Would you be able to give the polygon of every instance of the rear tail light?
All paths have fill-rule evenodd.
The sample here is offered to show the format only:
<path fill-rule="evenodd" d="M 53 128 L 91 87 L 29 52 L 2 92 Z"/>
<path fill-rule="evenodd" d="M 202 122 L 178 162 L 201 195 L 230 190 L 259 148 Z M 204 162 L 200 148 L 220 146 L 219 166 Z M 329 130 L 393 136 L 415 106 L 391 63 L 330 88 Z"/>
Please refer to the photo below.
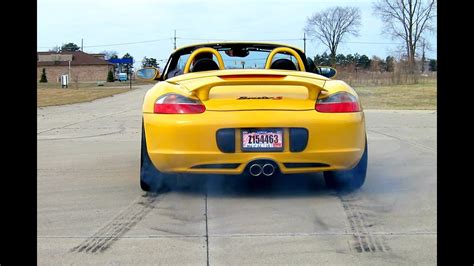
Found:
<path fill-rule="evenodd" d="M 172 93 L 168 94 L 162 96 L 157 99 L 154 105 L 154 113 L 165 114 L 192 114 L 203 113 L 206 109 L 200 100 L 186 97 L 182 95 Z"/>
<path fill-rule="evenodd" d="M 349 93 L 345 92 L 340 92 L 331 95 L 326 98 L 317 100 L 315 107 L 316 111 L 326 113 L 333 113 L 354 112 L 360 112 L 360 106 L 355 96 Z"/>

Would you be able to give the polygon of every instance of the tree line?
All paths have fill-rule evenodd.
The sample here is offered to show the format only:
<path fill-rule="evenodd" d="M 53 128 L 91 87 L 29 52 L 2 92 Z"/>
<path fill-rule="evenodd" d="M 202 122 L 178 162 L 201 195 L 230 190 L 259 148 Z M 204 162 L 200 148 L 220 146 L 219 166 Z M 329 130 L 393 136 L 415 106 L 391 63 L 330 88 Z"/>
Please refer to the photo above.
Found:
<path fill-rule="evenodd" d="M 333 59 L 330 54 L 325 52 L 322 54 L 317 54 L 311 59 L 315 66 L 333 66 L 339 69 L 343 69 L 351 71 L 364 70 L 376 71 L 383 72 L 393 72 L 395 69 L 395 65 L 398 61 L 392 56 L 388 56 L 384 59 L 377 56 L 373 56 L 370 58 L 366 55 L 361 55 L 357 53 L 344 55 L 345 54 L 337 54 Z M 429 59 L 429 71 L 437 71 L 437 59 Z"/>

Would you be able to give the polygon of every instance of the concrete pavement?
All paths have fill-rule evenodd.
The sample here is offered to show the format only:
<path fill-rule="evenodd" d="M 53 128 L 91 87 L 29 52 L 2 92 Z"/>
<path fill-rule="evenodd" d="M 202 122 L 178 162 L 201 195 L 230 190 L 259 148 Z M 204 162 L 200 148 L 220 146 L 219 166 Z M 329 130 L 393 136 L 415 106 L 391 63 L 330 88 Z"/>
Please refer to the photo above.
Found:
<path fill-rule="evenodd" d="M 183 177 L 184 181 L 171 191 L 159 195 L 141 192 L 138 182 L 142 99 L 149 85 L 139 89 L 88 103 L 38 108 L 38 264 L 190 264 L 197 265 L 284 264 L 312 264 L 405 265 L 420 264 L 431 265 L 436 263 L 436 111 L 402 111 L 366 110 L 369 150 L 369 165 L 366 183 L 359 191 L 346 195 L 341 195 L 326 188 L 321 174 L 295 175 L 277 179 L 267 186 L 255 186 L 243 179 L 220 176 Z"/>

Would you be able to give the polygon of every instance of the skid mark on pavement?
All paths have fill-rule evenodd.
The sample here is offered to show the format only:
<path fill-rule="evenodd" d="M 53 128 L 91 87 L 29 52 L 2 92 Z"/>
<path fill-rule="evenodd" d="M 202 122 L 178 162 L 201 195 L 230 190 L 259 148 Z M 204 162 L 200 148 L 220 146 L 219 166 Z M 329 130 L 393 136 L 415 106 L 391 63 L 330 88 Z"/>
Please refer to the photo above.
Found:
<path fill-rule="evenodd" d="M 108 249 L 116 240 L 122 236 L 146 216 L 155 206 L 159 198 L 159 194 L 147 193 L 145 195 L 141 196 L 109 222 L 95 233 L 80 244 L 70 250 L 70 252 L 83 253 L 95 253 L 102 252 Z"/>
<path fill-rule="evenodd" d="M 349 245 L 359 253 L 368 252 L 386 252 L 392 250 L 388 245 L 384 236 L 379 234 L 373 234 L 372 232 L 376 224 L 371 217 L 373 216 L 369 211 L 361 209 L 357 203 L 357 199 L 350 195 L 338 195 L 341 201 L 345 212 L 348 219 L 353 239 L 352 243 Z"/>

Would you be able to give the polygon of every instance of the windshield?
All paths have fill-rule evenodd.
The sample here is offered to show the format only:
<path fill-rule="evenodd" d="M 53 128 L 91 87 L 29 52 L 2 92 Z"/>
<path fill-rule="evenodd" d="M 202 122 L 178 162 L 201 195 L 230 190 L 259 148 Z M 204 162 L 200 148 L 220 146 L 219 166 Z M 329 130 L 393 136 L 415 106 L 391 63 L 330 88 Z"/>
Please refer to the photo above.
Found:
<path fill-rule="evenodd" d="M 219 51 L 223 59 L 224 63 L 225 69 L 264 69 L 266 61 L 270 51 L 250 51 L 246 57 L 240 57 L 230 56 L 225 53 L 225 51 Z M 273 58 L 272 62 L 279 59 L 290 59 L 297 67 L 297 59 L 293 56 L 279 53 Z M 183 70 L 186 63 L 190 55 L 191 54 L 186 54 L 179 57 L 178 61 L 177 68 Z M 217 64 L 217 59 L 213 54 L 213 59 Z"/>
<path fill-rule="evenodd" d="M 222 47 L 220 48 L 215 48 L 220 54 L 223 60 L 225 69 L 264 69 L 266 61 L 273 48 L 267 48 L 269 49 L 254 47 Z M 169 66 L 165 74 L 167 79 L 179 75 L 183 74 L 186 63 L 193 50 L 189 50 L 180 54 L 175 54 L 171 61 Z M 297 59 L 292 55 L 284 53 L 278 53 L 273 57 L 272 62 L 281 59 L 288 59 L 294 64 L 295 68 L 298 68 Z M 212 59 L 217 63 L 219 63 L 215 55 L 212 55 Z M 304 60 L 304 55 L 302 55 L 302 59 Z"/>

